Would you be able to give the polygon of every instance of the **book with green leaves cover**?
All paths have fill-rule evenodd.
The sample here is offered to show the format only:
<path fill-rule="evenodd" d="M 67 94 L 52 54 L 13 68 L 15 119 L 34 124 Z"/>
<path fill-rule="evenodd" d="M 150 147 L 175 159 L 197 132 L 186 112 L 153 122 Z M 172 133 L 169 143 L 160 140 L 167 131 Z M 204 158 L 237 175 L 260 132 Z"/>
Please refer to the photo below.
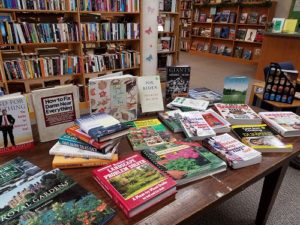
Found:
<path fill-rule="evenodd" d="M 172 110 L 170 111 L 160 112 L 158 115 L 161 121 L 168 126 L 169 129 L 176 133 L 178 132 L 182 132 L 183 131 L 181 126 L 180 123 L 176 117 L 176 113 L 177 114 L 181 112 L 181 110 Z"/>

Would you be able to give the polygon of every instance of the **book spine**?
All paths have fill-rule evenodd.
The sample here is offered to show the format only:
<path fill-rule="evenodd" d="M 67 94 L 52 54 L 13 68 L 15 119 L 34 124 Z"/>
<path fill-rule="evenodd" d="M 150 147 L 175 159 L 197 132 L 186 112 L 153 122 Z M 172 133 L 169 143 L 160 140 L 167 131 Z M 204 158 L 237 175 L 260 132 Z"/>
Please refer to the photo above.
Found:
<path fill-rule="evenodd" d="M 57 168 L 64 169 L 72 168 L 89 167 L 104 166 L 109 164 L 113 161 L 109 160 L 101 162 L 97 162 L 77 163 L 70 164 L 56 163 L 52 163 L 52 167 L 53 169 Z"/>
<path fill-rule="evenodd" d="M 94 152 L 98 152 L 98 149 L 94 148 L 94 147 L 82 144 L 75 141 L 63 139 L 59 139 L 59 142 L 64 145 L 71 146 L 69 147 L 74 147 L 84 150 L 86 150 Z"/>

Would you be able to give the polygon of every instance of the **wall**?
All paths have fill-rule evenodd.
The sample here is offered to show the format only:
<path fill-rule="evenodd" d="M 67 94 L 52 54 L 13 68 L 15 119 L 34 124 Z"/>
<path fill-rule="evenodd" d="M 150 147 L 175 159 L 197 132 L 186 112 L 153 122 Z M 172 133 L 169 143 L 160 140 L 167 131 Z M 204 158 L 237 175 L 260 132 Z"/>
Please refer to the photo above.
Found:
<path fill-rule="evenodd" d="M 277 5 L 275 13 L 275 17 L 282 18 L 287 18 L 289 14 L 290 9 L 292 1 L 293 0 L 277 0 Z"/>

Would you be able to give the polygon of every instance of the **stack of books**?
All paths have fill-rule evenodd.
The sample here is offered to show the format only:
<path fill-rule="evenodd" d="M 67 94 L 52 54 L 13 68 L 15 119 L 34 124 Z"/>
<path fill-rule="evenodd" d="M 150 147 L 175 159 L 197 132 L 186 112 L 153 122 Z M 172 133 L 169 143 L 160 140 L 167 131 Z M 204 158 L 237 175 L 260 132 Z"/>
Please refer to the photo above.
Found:
<path fill-rule="evenodd" d="M 183 97 L 176 97 L 173 101 L 168 104 L 167 107 L 170 109 L 179 109 L 183 111 L 197 110 L 202 111 L 206 110 L 209 104 L 209 101 L 204 100 L 187 98 Z"/>
<path fill-rule="evenodd" d="M 102 166 L 118 160 L 117 149 L 122 137 L 128 133 L 128 126 L 120 123 L 117 119 L 105 113 L 99 113 L 92 115 L 84 116 L 79 119 L 75 120 L 75 125 L 66 129 L 66 133 L 59 138 L 58 141 L 49 151 L 50 155 L 55 155 L 52 165 L 55 168 L 72 168 L 81 167 Z"/>

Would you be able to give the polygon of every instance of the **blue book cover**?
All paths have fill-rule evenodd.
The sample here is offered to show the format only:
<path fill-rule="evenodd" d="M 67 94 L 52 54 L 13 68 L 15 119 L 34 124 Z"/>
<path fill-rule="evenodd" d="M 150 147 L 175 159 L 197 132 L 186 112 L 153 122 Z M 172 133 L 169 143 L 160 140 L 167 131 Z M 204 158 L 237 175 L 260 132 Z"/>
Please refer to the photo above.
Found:
<path fill-rule="evenodd" d="M 223 94 L 222 103 L 233 104 L 245 104 L 246 96 L 249 83 L 249 81 L 247 77 L 245 76 L 228 76 L 230 77 L 226 77 L 224 81 L 224 85 Z"/>

